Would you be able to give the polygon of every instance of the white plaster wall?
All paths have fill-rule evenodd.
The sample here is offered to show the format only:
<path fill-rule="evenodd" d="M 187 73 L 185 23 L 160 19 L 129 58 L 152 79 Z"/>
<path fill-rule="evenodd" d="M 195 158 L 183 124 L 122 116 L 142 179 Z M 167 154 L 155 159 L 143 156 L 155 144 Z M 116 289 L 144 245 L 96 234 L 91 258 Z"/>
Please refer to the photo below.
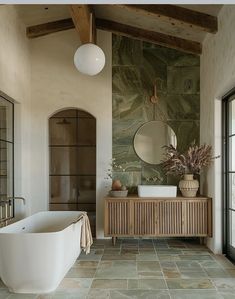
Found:
<path fill-rule="evenodd" d="M 31 114 L 32 118 L 31 129 L 31 174 L 32 178 L 31 183 L 31 192 L 32 208 L 31 213 L 48 209 L 49 195 L 49 176 L 48 121 L 49 117 L 57 111 L 66 108 L 78 108 L 89 112 L 96 118 L 97 122 L 97 238 L 103 238 L 103 198 L 107 192 L 105 185 L 107 185 L 104 179 L 106 171 L 112 155 L 112 84 L 111 61 L 112 45 L 111 34 L 103 31 L 98 31 L 97 44 L 101 46 L 105 53 L 106 59 L 106 65 L 103 71 L 99 75 L 92 77 L 80 74 L 75 68 L 73 64 L 73 56 L 79 44 L 78 36 L 74 29 L 42 37 L 31 41 L 32 73 L 32 107 Z"/>
<path fill-rule="evenodd" d="M 30 166 L 30 139 L 29 141 L 30 133 L 30 78 L 31 74 L 29 41 L 26 37 L 24 24 L 20 21 L 13 5 L 2 5 L 0 8 L 0 90 L 16 101 L 15 108 L 15 195 L 25 196 L 28 199 L 26 207 L 22 207 L 22 203 L 16 202 L 17 214 L 25 214 L 29 212 L 30 198 L 29 182 Z"/>
<path fill-rule="evenodd" d="M 201 56 L 201 75 L 200 79 L 201 83 L 201 120 L 200 124 L 201 130 L 200 134 L 202 143 L 208 143 L 213 146 L 215 155 L 221 155 L 221 147 L 222 143 L 221 136 L 221 98 L 231 89 L 235 86 L 235 35 L 234 31 L 235 25 L 235 5 L 225 5 L 222 9 L 218 17 L 219 25 L 219 29 L 217 35 L 208 35 L 203 44 L 203 53 Z M 202 180 L 202 191 L 213 198 L 213 238 L 208 240 L 208 245 L 215 253 L 222 253 L 222 212 L 223 208 L 222 203 L 222 174 L 221 159 L 217 159 Z"/>

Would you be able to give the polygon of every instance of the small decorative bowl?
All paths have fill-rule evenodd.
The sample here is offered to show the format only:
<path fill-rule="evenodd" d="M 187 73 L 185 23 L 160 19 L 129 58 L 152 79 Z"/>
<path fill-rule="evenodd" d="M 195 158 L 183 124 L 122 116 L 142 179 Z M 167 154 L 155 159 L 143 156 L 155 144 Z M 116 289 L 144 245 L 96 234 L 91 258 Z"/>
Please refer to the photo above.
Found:
<path fill-rule="evenodd" d="M 127 197 L 128 193 L 128 190 L 110 190 L 109 193 L 110 196 L 113 197 Z"/>

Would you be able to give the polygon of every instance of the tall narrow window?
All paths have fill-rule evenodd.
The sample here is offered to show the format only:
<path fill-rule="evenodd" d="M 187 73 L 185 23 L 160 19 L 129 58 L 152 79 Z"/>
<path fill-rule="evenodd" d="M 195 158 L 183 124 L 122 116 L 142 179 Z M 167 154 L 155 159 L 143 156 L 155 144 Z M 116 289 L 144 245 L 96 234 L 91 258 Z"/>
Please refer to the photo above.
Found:
<path fill-rule="evenodd" d="M 14 194 L 14 181 L 13 183 L 14 175 L 13 157 L 14 145 L 14 128 L 13 123 L 14 107 L 12 103 L 4 98 L 0 96 L 0 197 L 13 196 Z"/>
<path fill-rule="evenodd" d="M 235 261 L 235 90 L 228 95 L 224 99 L 224 188 L 225 210 L 225 222 L 224 220 L 225 225 L 224 236 L 225 242 L 225 251 L 228 257 Z"/>

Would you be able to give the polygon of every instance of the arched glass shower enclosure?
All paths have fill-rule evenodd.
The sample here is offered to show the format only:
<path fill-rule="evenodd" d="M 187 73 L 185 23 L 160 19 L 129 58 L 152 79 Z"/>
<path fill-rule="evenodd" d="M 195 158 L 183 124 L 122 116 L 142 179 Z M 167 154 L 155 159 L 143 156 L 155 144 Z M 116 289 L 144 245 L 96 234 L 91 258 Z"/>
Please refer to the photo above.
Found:
<path fill-rule="evenodd" d="M 51 211 L 74 210 L 87 211 L 90 220 L 93 237 L 95 236 L 96 210 L 96 119 L 90 114 L 84 111 L 76 109 L 67 109 L 54 114 L 49 120 L 49 140 L 50 162 L 50 203 L 49 207 Z"/>

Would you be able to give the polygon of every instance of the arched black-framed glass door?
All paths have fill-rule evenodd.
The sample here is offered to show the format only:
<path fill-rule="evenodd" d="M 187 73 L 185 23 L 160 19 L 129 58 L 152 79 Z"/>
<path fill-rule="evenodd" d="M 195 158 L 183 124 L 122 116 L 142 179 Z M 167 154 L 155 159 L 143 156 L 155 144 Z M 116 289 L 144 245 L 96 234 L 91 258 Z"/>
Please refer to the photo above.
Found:
<path fill-rule="evenodd" d="M 96 119 L 90 114 L 84 111 L 77 109 L 66 109 L 51 116 L 49 120 L 49 140 L 50 162 L 50 199 L 49 206 L 50 210 L 72 210 L 87 211 L 91 226 L 93 236 L 95 236 L 96 226 L 95 228 L 96 220 Z"/>

